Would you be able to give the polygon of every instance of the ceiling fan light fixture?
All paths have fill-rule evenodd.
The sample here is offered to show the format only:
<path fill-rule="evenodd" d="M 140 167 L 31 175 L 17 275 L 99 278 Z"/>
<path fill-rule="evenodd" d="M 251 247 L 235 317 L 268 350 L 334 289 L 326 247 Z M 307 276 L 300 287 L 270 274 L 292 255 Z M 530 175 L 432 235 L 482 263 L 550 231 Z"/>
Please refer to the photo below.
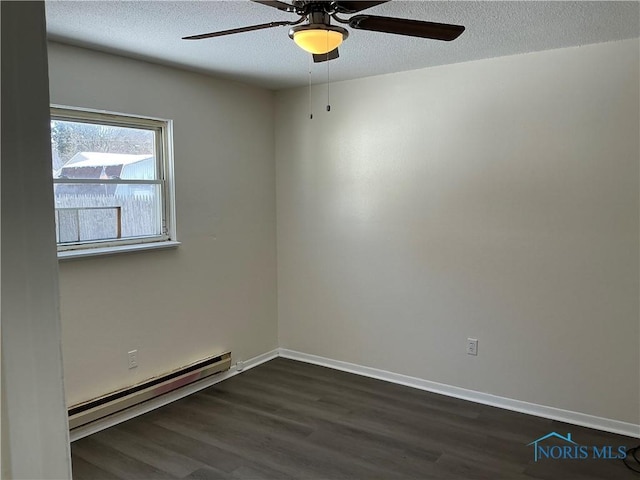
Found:
<path fill-rule="evenodd" d="M 291 28 L 289 35 L 299 47 L 308 52 L 314 54 L 325 54 L 334 50 L 339 47 L 348 36 L 348 31 L 343 28 L 331 25 L 317 24 L 312 24 Z"/>

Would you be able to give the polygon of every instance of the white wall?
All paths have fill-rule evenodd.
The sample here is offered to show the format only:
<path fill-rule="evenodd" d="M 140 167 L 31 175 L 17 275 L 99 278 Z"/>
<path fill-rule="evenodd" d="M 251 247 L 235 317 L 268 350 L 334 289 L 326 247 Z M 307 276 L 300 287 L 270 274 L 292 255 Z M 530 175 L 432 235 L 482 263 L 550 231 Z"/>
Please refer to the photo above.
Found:
<path fill-rule="evenodd" d="M 69 439 L 62 376 L 57 268 L 53 219 L 53 189 L 51 181 L 51 160 L 44 2 L 2 2 L 2 149 L 2 212 L 1 254 L 2 258 L 2 319 L 2 479 L 56 479 L 71 478 Z"/>
<path fill-rule="evenodd" d="M 309 353 L 520 400 L 639 424 L 639 114 L 638 39 L 480 61 L 331 84 L 332 112 L 324 112 L 325 87 L 314 87 L 315 119 L 308 120 L 308 89 L 279 92 L 276 106 L 279 326 L 280 346 Z M 464 354 L 467 336 L 479 338 L 479 356 Z"/>
<path fill-rule="evenodd" d="M 65 381 L 69 405 L 136 382 L 215 353 L 231 350 L 234 360 L 249 358 L 277 347 L 274 130 L 274 100 L 272 92 L 165 67 L 54 43 L 49 48 L 51 99 L 52 103 L 174 119 L 175 166 L 178 239 L 183 243 L 178 249 L 70 261 L 60 263 L 60 283 Z M 138 369 L 128 370 L 127 351 L 138 348 Z"/>

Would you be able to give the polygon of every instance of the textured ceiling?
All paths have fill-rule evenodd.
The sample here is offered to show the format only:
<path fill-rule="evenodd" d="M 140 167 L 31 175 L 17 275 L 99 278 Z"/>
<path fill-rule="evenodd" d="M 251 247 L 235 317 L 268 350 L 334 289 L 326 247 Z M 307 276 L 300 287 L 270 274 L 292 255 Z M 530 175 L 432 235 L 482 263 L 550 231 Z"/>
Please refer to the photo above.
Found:
<path fill-rule="evenodd" d="M 639 2 L 541 1 L 508 2 L 462 1 L 394 1 L 371 8 L 362 13 L 465 25 L 466 31 L 454 42 L 443 42 L 351 29 L 349 37 L 340 48 L 340 58 L 327 63 L 310 64 L 309 55 L 298 48 L 287 36 L 287 26 L 198 41 L 183 41 L 182 36 L 233 28 L 279 20 L 296 20 L 298 16 L 248 1 L 70 1 L 50 0 L 46 2 L 48 31 L 50 39 L 207 73 L 273 89 L 279 89 L 308 84 L 310 66 L 313 84 L 326 81 L 328 64 L 332 81 L 342 80 L 500 56 L 639 37 L 640 31 Z"/>

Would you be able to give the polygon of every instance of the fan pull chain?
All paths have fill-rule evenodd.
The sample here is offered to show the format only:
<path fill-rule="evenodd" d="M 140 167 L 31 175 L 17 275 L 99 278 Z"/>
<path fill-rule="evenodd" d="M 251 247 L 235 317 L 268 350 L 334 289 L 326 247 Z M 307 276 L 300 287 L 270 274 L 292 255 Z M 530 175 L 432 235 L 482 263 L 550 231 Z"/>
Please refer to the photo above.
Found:
<path fill-rule="evenodd" d="M 311 78 L 311 65 L 312 67 L 311 57 L 309 57 L 308 75 L 309 83 L 309 89 L 308 87 L 309 93 L 309 120 L 313 119 L 312 105 Z"/>
<path fill-rule="evenodd" d="M 330 103 L 330 91 L 329 86 L 330 82 L 329 67 L 330 62 L 329 61 L 329 52 L 327 52 L 327 59 L 326 63 L 327 67 L 327 104 L 326 108 L 327 112 L 330 112 L 331 108 Z"/>

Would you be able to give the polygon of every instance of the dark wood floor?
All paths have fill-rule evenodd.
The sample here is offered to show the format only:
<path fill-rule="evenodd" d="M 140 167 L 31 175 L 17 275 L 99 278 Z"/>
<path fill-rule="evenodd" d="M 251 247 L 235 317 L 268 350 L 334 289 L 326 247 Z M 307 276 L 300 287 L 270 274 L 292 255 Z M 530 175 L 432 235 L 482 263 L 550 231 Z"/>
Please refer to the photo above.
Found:
<path fill-rule="evenodd" d="M 330 369 L 278 358 L 184 399 L 73 443 L 72 452 L 74 479 L 452 479 L 541 479 L 576 480 L 640 478 L 624 466 L 620 460 L 533 460 L 533 447 L 526 444 L 552 431 L 565 435 L 569 432 L 580 445 L 636 445 L 638 440 L 450 398 Z"/>

